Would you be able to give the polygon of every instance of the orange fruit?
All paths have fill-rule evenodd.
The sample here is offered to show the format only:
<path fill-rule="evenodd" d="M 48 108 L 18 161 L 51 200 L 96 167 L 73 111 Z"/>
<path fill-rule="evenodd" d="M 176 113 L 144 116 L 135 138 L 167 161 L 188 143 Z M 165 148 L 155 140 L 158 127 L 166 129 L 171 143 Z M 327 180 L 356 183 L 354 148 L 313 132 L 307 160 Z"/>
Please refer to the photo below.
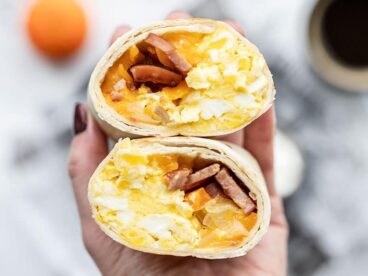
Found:
<path fill-rule="evenodd" d="M 49 56 L 55 58 L 62 58 L 71 55 L 79 49 L 85 39 L 87 28 L 86 18 L 83 9 L 73 0 L 37 0 L 30 8 L 27 20 L 27 27 L 29 35 L 33 43 L 40 51 Z"/>

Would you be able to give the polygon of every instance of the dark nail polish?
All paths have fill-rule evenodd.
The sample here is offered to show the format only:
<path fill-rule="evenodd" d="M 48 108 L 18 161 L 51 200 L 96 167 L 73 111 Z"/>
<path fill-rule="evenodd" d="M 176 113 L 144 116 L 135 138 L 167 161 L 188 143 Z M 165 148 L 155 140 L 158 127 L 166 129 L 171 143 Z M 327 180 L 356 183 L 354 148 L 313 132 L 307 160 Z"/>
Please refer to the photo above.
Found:
<path fill-rule="evenodd" d="M 80 133 L 84 131 L 87 127 L 87 113 L 86 109 L 82 104 L 78 103 L 75 107 L 74 120 L 74 133 L 75 135 Z"/>

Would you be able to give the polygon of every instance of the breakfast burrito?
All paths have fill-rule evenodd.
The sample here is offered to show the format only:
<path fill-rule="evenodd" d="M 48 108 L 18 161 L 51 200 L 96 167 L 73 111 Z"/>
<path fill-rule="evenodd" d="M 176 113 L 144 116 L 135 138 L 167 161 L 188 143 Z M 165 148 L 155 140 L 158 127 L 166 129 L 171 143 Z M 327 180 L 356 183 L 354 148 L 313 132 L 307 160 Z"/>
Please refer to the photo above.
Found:
<path fill-rule="evenodd" d="M 133 249 L 150 253 L 179 256 L 192 256 L 211 259 L 229 258 L 244 255 L 259 242 L 267 230 L 270 218 L 270 204 L 264 180 L 257 162 L 248 152 L 234 145 L 201 138 L 181 137 L 168 137 L 166 138 L 143 138 L 132 140 L 128 138 L 119 141 L 110 153 L 96 170 L 89 182 L 88 195 L 94 219 L 103 231 L 114 240 Z"/>
<path fill-rule="evenodd" d="M 93 113 L 103 129 L 113 138 L 141 136 L 197 136 L 206 137 L 223 135 L 237 131 L 250 123 L 266 111 L 273 102 L 275 91 L 271 74 L 263 56 L 255 46 L 228 25 L 219 21 L 203 19 L 182 19 L 164 21 L 130 31 L 116 41 L 98 63 L 91 77 L 89 85 L 89 102 Z"/>

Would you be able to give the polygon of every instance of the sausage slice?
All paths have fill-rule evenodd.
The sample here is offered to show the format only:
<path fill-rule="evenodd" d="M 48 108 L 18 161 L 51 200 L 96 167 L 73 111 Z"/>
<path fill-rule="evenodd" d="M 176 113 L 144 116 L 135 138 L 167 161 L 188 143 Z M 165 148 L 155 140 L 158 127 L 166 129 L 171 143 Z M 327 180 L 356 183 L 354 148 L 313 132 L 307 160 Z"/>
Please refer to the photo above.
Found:
<path fill-rule="evenodd" d="M 222 168 L 221 170 L 215 177 L 218 182 L 222 187 L 224 191 L 224 193 L 228 196 L 241 208 L 242 208 L 246 215 L 247 215 L 257 208 L 255 204 L 252 200 L 239 186 L 231 176 L 226 168 Z"/>
<path fill-rule="evenodd" d="M 187 177 L 191 174 L 192 170 L 188 168 L 183 168 L 168 173 L 165 175 L 166 179 L 168 179 L 169 182 L 168 185 L 169 190 L 174 191 L 180 189 L 182 189 L 185 184 L 187 180 Z"/>
<path fill-rule="evenodd" d="M 150 45 L 153 46 L 158 49 L 164 54 L 165 54 L 168 60 L 171 61 L 174 66 L 182 75 L 186 76 L 186 74 L 190 71 L 192 67 L 190 63 L 186 61 L 183 57 L 180 56 L 173 45 L 160 37 L 156 34 L 150 33 L 146 39 L 145 42 Z M 159 57 L 160 61 L 165 65 L 170 67 L 170 64 L 166 61 L 164 57 L 160 56 Z"/>
<path fill-rule="evenodd" d="M 169 68 L 173 70 L 177 69 L 176 68 L 174 65 L 165 53 L 159 49 L 156 50 L 156 55 L 161 64 L 162 64 Z"/>
<path fill-rule="evenodd" d="M 215 198 L 216 196 L 220 196 L 226 198 L 228 197 L 224 194 L 222 187 L 216 182 L 212 182 L 204 187 L 204 188 L 206 191 L 211 197 L 211 198 Z"/>
<path fill-rule="evenodd" d="M 132 73 L 134 81 L 137 82 L 152 82 L 158 84 L 163 84 L 168 86 L 173 87 L 177 86 L 183 78 L 181 75 L 160 67 L 151 65 L 137 65 L 130 68 L 130 72 Z"/>
<path fill-rule="evenodd" d="M 216 174 L 220 171 L 220 165 L 216 163 L 215 163 L 200 170 L 188 176 L 187 180 L 183 188 L 184 191 L 192 190 L 192 189 L 204 184 L 205 181 Z"/>

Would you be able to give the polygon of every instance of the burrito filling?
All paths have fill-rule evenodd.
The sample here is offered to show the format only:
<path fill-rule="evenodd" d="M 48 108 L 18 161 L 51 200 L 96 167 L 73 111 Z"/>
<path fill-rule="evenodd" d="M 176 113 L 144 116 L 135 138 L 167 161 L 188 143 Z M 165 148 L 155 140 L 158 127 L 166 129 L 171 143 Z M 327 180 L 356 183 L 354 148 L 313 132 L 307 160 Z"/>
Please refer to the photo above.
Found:
<path fill-rule="evenodd" d="M 110 229 L 116 235 L 129 244 L 139 248 L 156 248 L 169 251 L 180 250 L 200 250 L 238 248 L 244 244 L 247 237 L 257 222 L 257 209 L 255 197 L 227 167 L 219 161 L 206 158 L 197 152 L 184 152 L 183 148 L 158 145 L 153 148 L 142 147 L 132 144 L 128 138 L 120 142 L 117 151 L 98 176 L 92 187 L 92 195 L 96 221 Z"/>
<path fill-rule="evenodd" d="M 177 32 L 171 32 L 160 35 L 151 33 L 142 41 L 132 46 L 109 68 L 101 85 L 101 89 L 107 104 L 111 107 L 129 123 L 156 126 L 164 126 L 180 130 L 205 131 L 234 129 L 256 118 L 262 110 L 270 84 L 266 75 L 268 71 L 267 66 L 263 58 L 254 47 L 245 45 L 225 27 L 219 26 L 212 33 Z"/>

